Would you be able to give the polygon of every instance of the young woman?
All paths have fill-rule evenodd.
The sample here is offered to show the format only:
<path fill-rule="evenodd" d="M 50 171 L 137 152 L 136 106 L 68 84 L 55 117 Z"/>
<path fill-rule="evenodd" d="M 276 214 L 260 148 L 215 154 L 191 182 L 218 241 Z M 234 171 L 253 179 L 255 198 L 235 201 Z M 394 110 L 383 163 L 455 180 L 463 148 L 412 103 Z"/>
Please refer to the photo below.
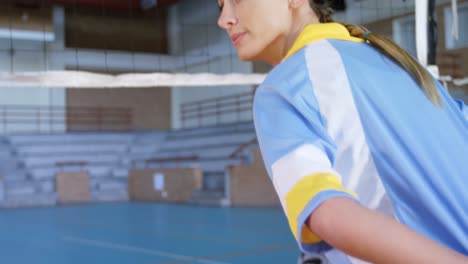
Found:
<path fill-rule="evenodd" d="M 465 105 L 454 101 L 443 87 L 408 54 L 392 42 L 359 26 L 333 23 L 325 1 L 289 0 L 217 0 L 222 11 L 217 24 L 228 32 L 241 60 L 256 60 L 268 62 L 274 67 L 256 93 L 254 105 L 254 118 L 257 135 L 264 160 L 289 222 L 290 227 L 303 252 L 325 254 L 331 263 L 361 263 L 365 261 L 376 263 L 468 263 L 468 123 L 464 115 Z"/>

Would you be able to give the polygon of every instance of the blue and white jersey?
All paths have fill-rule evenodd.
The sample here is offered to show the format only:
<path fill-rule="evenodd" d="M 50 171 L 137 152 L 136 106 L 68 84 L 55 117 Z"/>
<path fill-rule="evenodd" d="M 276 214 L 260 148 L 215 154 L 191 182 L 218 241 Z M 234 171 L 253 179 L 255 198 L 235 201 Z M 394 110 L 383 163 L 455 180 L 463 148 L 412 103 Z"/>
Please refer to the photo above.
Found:
<path fill-rule="evenodd" d="M 446 90 L 439 85 L 443 106 L 439 107 L 433 104 L 407 72 L 361 39 L 351 37 L 342 24 L 328 23 L 309 26 L 300 34 L 287 58 L 273 69 L 256 92 L 254 104 L 254 120 L 260 147 L 266 167 L 279 197 L 293 233 L 304 252 L 325 253 L 333 263 L 360 262 L 333 249 L 310 231 L 304 224 L 312 212 L 323 202 L 332 197 L 348 197 L 371 209 L 384 213 L 416 231 L 463 254 L 468 255 L 468 122 L 462 110 L 464 105 L 452 99 Z"/>
<path fill-rule="evenodd" d="M 462 100 L 456 99 L 458 100 L 455 100 L 459 107 L 463 113 L 465 117 L 465 119 L 467 119 L 468 121 L 468 108 L 464 103 Z"/>

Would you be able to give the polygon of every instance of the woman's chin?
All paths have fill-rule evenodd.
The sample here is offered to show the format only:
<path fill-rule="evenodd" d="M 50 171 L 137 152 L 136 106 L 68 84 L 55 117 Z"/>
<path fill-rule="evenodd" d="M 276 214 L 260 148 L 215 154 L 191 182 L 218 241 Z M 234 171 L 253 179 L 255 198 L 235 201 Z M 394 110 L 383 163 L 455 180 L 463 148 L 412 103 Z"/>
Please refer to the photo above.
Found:
<path fill-rule="evenodd" d="M 237 50 L 237 54 L 239 59 L 242 61 L 262 61 L 267 62 L 262 54 L 262 50 L 257 49 L 250 47 L 239 47 Z"/>
<path fill-rule="evenodd" d="M 251 61 L 255 60 L 255 55 L 251 54 L 252 53 L 242 52 L 238 52 L 238 58 L 242 61 Z"/>
<path fill-rule="evenodd" d="M 256 59 L 257 53 L 252 51 L 253 50 L 249 50 L 248 47 L 242 47 L 242 46 L 237 49 L 238 58 L 242 61 L 251 61 Z"/>

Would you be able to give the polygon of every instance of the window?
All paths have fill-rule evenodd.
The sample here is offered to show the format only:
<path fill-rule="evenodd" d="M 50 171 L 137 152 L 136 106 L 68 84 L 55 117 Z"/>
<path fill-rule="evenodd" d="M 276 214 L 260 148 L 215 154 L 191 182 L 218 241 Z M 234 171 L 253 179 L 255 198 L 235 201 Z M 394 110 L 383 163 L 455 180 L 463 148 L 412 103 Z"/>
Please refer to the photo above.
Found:
<path fill-rule="evenodd" d="M 458 4 L 458 17 L 459 23 L 458 21 L 459 28 L 458 32 L 460 37 L 456 40 L 453 35 L 453 17 L 452 10 L 451 6 L 444 9 L 445 27 L 445 43 L 447 49 L 457 49 L 465 47 L 468 47 L 468 30 L 465 28 L 468 24 L 468 2 Z"/>
<path fill-rule="evenodd" d="M 394 41 L 404 49 L 411 55 L 414 57 L 417 57 L 416 44 L 415 20 L 414 16 L 402 17 L 404 18 L 395 19 L 393 22 L 393 37 Z"/>

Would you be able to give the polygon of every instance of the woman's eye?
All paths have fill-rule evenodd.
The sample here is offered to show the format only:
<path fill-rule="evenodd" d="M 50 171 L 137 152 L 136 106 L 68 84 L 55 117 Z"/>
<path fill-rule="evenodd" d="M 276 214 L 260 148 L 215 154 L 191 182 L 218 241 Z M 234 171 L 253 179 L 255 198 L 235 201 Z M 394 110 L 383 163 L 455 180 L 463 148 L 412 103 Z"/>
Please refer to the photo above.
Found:
<path fill-rule="evenodd" d="M 218 5 L 220 12 L 222 12 L 224 5 L 224 1 L 218 1 Z"/>

